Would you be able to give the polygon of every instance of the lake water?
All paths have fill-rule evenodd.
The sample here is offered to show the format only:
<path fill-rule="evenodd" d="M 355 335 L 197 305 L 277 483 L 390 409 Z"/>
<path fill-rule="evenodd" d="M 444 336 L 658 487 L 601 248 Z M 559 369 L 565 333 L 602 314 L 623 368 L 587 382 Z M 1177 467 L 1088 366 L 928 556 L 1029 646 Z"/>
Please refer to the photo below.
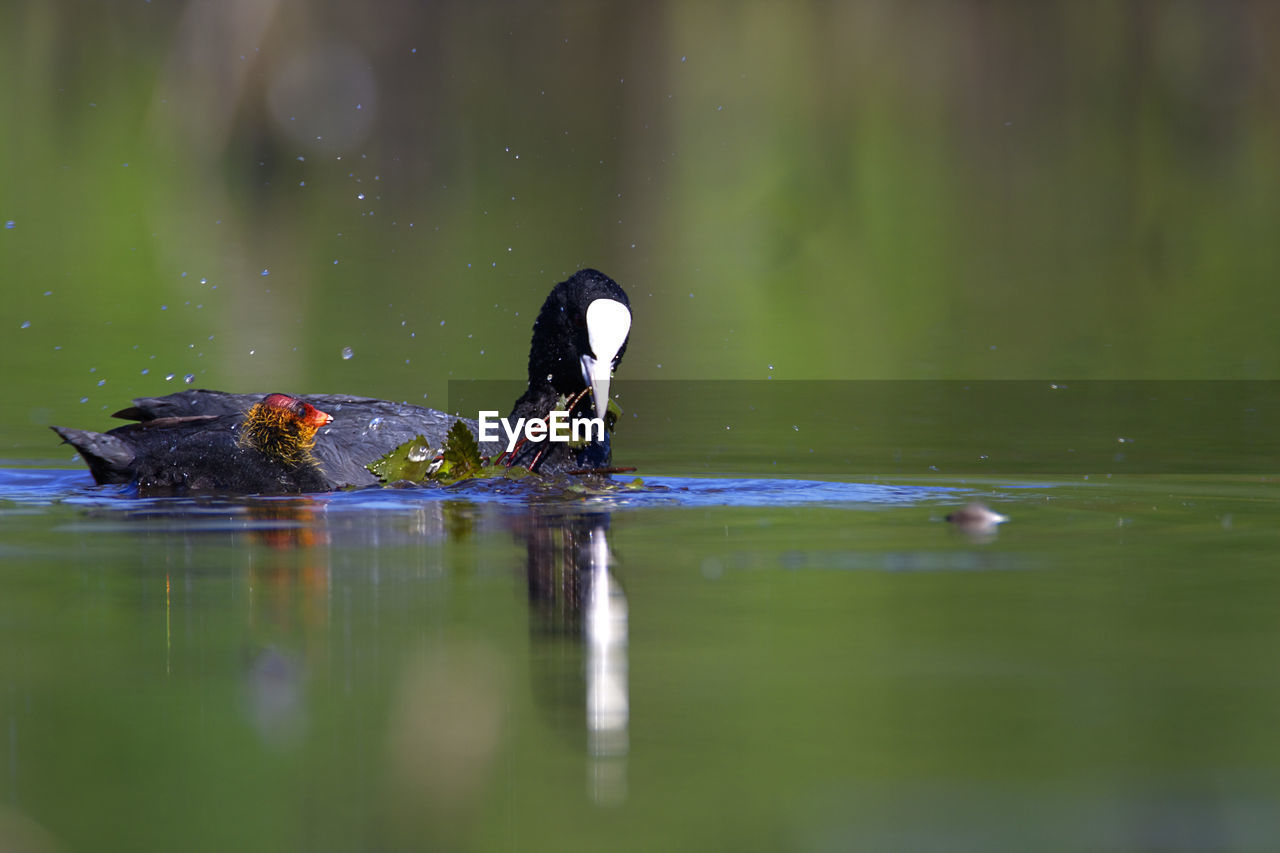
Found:
<path fill-rule="evenodd" d="M 0 471 L 2 801 L 0 846 L 7 850 L 643 850 L 685 848 L 748 850 L 1263 850 L 1279 835 L 1280 585 L 1274 478 L 1240 475 L 872 482 L 647 476 L 644 487 L 589 497 L 535 492 L 524 483 L 439 489 L 393 489 L 286 498 L 137 500 L 91 484 L 83 470 L 8 467 Z M 967 534 L 942 519 L 977 497 L 1011 518 L 991 534 Z"/>

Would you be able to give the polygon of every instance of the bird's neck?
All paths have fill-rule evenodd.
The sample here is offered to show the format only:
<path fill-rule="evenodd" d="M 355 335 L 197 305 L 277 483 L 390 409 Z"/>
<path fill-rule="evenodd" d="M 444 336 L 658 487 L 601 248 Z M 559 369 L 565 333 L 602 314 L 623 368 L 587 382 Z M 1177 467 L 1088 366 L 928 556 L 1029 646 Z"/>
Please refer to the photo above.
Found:
<path fill-rule="evenodd" d="M 301 467 L 317 464 L 311 451 L 314 446 L 316 429 L 300 422 L 296 418 L 261 404 L 255 404 L 249 411 L 240 427 L 240 442 L 242 446 L 251 448 L 289 467 Z"/>
<path fill-rule="evenodd" d="M 513 406 L 511 418 L 546 418 L 552 410 L 568 409 L 571 418 L 595 417 L 593 400 L 585 385 L 578 383 L 578 387 L 568 386 L 569 390 L 564 390 L 566 386 L 562 383 L 559 387 L 546 377 L 545 372 L 540 372 L 536 378 L 531 377 L 526 390 Z"/>

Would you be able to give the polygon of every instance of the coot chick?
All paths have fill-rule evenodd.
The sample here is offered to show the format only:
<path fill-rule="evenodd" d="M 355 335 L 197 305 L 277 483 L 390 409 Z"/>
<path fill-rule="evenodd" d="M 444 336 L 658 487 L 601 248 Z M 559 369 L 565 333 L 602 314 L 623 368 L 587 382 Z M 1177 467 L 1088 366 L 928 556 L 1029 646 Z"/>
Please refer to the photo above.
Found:
<path fill-rule="evenodd" d="M 631 318 L 628 296 L 616 282 L 594 269 L 584 269 L 552 288 L 533 325 L 526 392 L 516 401 L 508 419 L 514 424 L 517 418 L 543 418 L 566 402 L 571 402 L 570 417 L 605 417 L 612 373 L 627 349 Z M 321 482 L 312 492 L 377 484 L 378 480 L 365 467 L 390 451 L 422 434 L 437 451 L 457 417 L 429 408 L 349 395 L 297 395 L 298 399 L 331 414 L 334 419 L 320 430 L 311 453 Z M 55 428 L 88 462 L 97 483 L 128 483 L 145 470 L 152 475 L 163 469 L 170 480 L 181 480 L 192 460 L 171 452 L 167 444 L 138 429 L 159 420 L 198 417 L 239 419 L 262 395 L 190 390 L 154 398 L 140 398 L 113 416 L 142 422 L 107 432 L 108 438 L 133 429 L 118 439 L 130 444 L 132 462 L 122 462 L 117 448 L 108 448 L 109 463 L 98 459 L 103 445 L 101 434 Z M 609 435 L 576 448 L 561 442 L 525 442 L 506 455 L 506 435 L 499 429 L 499 442 L 481 442 L 481 453 L 507 464 L 520 465 L 545 473 L 604 468 L 612 461 Z M 244 464 L 244 458 L 227 453 L 218 432 L 229 427 L 211 419 L 205 466 Z M 200 431 L 192 425 L 192 446 L 199 443 Z M 475 421 L 463 419 L 473 433 L 478 430 Z M 227 491 L 246 491 L 230 485 Z"/>
<path fill-rule="evenodd" d="M 98 483 L 136 483 L 139 493 L 146 496 L 186 494 L 192 492 L 226 492 L 268 494 L 311 492 L 326 489 L 326 481 L 312 452 L 317 431 L 333 420 L 330 415 L 301 400 L 282 394 L 270 394 L 249 406 L 244 413 L 161 417 L 123 426 L 104 434 L 57 427 L 52 428 L 79 451 Z"/>

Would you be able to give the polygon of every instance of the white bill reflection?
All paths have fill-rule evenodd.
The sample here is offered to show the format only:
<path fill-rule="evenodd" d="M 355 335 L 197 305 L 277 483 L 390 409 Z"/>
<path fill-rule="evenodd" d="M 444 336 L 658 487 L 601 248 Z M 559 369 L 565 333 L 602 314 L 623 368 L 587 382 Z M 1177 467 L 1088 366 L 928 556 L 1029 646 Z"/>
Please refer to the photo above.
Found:
<path fill-rule="evenodd" d="M 588 737 L 589 793 L 594 801 L 602 804 L 623 802 L 627 795 L 625 758 L 629 749 L 628 634 L 628 609 L 625 595 L 608 568 L 612 560 L 604 525 L 599 525 L 592 530 L 583 548 L 583 555 L 588 581 L 583 613 L 583 634 L 585 645 L 586 721 Z"/>

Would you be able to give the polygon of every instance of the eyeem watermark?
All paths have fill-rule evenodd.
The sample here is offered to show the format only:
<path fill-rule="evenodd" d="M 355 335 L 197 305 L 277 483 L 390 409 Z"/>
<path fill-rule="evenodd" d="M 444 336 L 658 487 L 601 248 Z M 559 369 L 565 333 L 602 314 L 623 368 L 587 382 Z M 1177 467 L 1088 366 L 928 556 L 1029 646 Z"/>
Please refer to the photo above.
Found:
<path fill-rule="evenodd" d="M 586 417 L 570 418 L 569 411 L 553 410 L 546 419 L 536 418 L 518 418 L 513 426 L 506 417 L 499 417 L 499 412 L 494 410 L 479 411 L 478 420 L 478 435 L 481 442 L 495 442 L 499 440 L 498 427 L 501 427 L 507 438 L 506 452 L 512 453 L 522 436 L 530 442 L 539 442 L 546 440 L 557 442 L 603 442 L 605 435 L 605 423 L 603 418 L 592 418 Z"/>

